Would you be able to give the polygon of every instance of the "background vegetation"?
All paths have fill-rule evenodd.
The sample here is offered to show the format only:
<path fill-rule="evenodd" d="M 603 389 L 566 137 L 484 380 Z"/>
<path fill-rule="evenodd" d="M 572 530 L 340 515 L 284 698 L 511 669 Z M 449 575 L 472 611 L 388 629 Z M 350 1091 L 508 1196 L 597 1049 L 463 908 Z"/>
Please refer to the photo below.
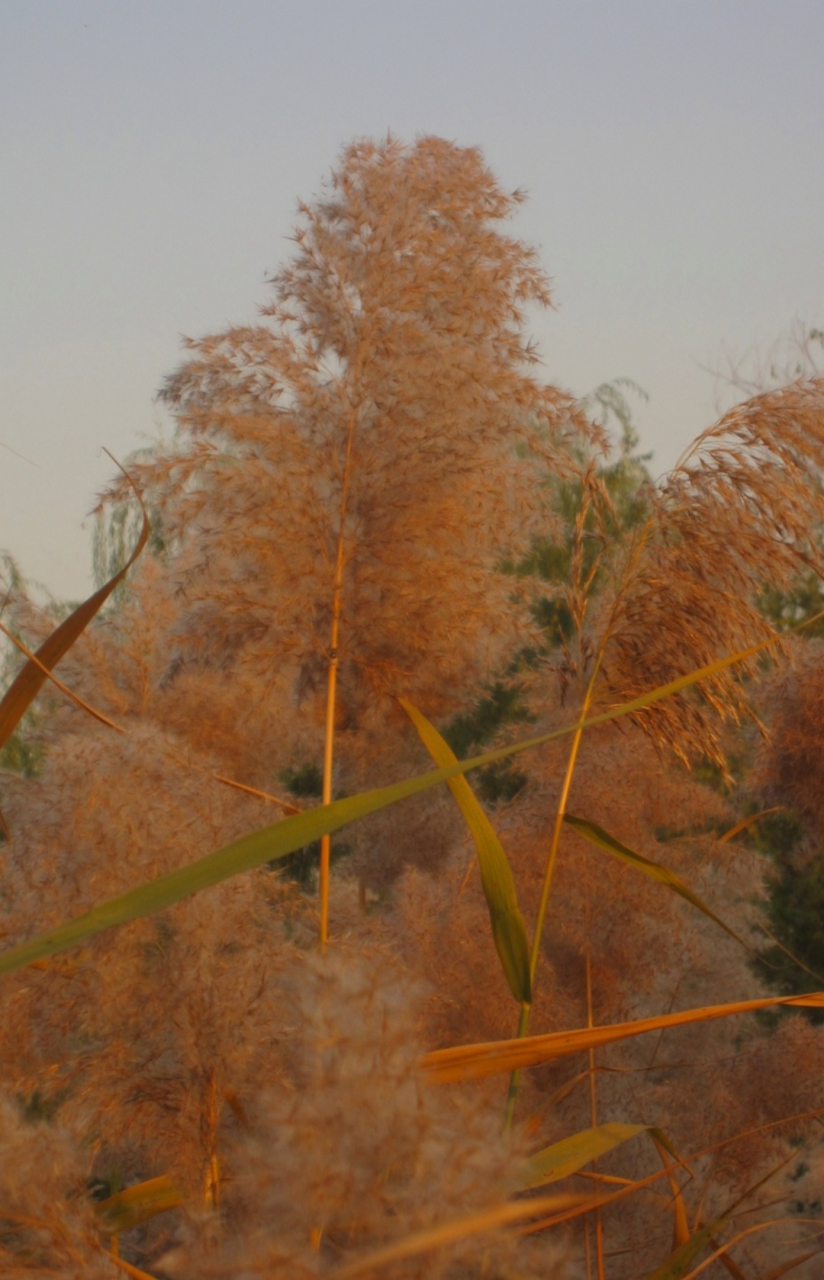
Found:
<path fill-rule="evenodd" d="M 161 392 L 179 424 L 173 442 L 135 455 L 101 500 L 95 550 L 99 591 L 78 608 L 40 605 L 5 560 L 6 693 L 0 705 L 4 839 L 0 872 L 0 1058 L 3 1066 L 0 1259 L 8 1276 L 462 1276 L 815 1277 L 821 1264 L 823 892 L 820 642 L 824 388 L 812 329 L 768 378 L 738 372 L 743 397 L 656 483 L 632 429 L 632 383 L 606 384 L 581 403 L 544 380 L 526 329 L 531 308 L 552 302 L 535 254 L 507 232 L 521 195 L 502 192 L 479 152 L 427 137 L 408 147 L 393 139 L 348 146 L 319 201 L 301 209 L 293 257 L 275 276 L 258 324 L 195 340 Z"/>

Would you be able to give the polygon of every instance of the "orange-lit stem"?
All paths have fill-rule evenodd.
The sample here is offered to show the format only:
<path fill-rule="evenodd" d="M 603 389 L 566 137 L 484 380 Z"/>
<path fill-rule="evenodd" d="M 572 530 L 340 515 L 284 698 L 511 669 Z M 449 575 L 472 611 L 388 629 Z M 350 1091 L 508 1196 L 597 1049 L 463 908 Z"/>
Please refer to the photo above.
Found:
<path fill-rule="evenodd" d="M 341 495 L 329 654 L 322 794 L 322 804 L 329 804 L 332 799 L 334 728 L 338 663 L 339 628 L 342 600 L 342 590 L 344 559 L 344 526 L 347 504 L 355 423 L 355 414 L 353 410 L 350 418 Z M 326 833 L 321 840 L 319 885 L 320 915 L 319 937 L 321 950 L 325 949 L 328 936 L 330 836 Z"/>

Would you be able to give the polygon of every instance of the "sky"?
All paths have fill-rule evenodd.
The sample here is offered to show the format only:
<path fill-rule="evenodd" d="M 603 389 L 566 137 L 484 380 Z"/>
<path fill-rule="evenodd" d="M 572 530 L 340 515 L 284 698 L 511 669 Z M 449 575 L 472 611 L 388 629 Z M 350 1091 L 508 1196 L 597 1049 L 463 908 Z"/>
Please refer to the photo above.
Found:
<path fill-rule="evenodd" d="M 346 141 L 363 136 L 434 134 L 481 148 L 503 187 L 530 193 L 511 230 L 536 247 L 554 285 L 555 311 L 532 318 L 547 379 L 583 396 L 606 379 L 629 377 L 649 394 L 637 407 L 637 426 L 657 473 L 671 467 L 692 438 L 717 417 L 726 392 L 710 371 L 769 346 L 797 321 L 824 325 L 824 76 L 824 4 L 816 0 L 236 0 L 0 0 L 0 542 L 27 575 L 61 598 L 79 598 L 92 590 L 89 510 L 113 471 L 104 446 L 120 459 L 170 429 L 154 396 L 181 358 L 181 340 L 253 320 L 267 298 L 266 277 L 288 258 L 298 198 L 312 199 Z"/>

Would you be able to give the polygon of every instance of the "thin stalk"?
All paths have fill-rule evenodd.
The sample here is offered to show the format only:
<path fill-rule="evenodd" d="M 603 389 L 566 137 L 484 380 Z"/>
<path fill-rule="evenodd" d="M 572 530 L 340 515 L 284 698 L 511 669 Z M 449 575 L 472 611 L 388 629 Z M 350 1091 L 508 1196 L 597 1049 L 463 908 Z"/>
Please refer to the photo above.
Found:
<path fill-rule="evenodd" d="M 584 727 L 592 700 L 603 653 L 603 644 L 595 661 L 594 668 L 585 692 L 578 726 L 573 737 L 555 819 L 543 882 L 538 914 L 530 957 L 530 976 L 533 993 L 542 932 L 548 906 L 551 886 L 559 848 L 564 816 Z M 520 1073 L 516 1070 L 511 1073 L 507 1098 L 505 1129 L 509 1130 L 512 1123 Z M 517 1038 L 525 1037 L 528 1032 L 531 1006 L 524 1003 L 521 1007 Z"/>
<path fill-rule="evenodd" d="M 530 978 L 534 982 L 540 950 L 540 945 L 560 843 L 564 817 L 573 776 L 582 739 L 584 726 L 593 697 L 596 679 L 600 668 L 601 655 L 599 654 L 583 700 L 579 724 L 573 736 L 565 774 L 558 803 L 544 877 L 530 960 Z"/>
<path fill-rule="evenodd" d="M 589 895 L 587 890 L 586 905 L 586 944 L 585 957 L 586 977 L 587 1023 L 588 1028 L 592 1028 L 593 1020 L 590 935 L 589 926 Z M 596 1259 L 598 1280 L 605 1280 L 603 1226 L 600 1206 L 594 1210 Z M 598 1126 L 597 1110 L 596 1069 L 594 1048 L 588 1051 L 589 1063 L 589 1077 L 591 1126 L 594 1130 Z M 597 1159 L 591 1162 L 592 1171 L 597 1174 L 598 1170 Z"/>
<path fill-rule="evenodd" d="M 213 1069 L 209 1074 L 205 1093 L 203 1123 L 206 1138 L 207 1158 L 204 1174 L 204 1195 L 207 1210 L 215 1210 L 220 1206 L 221 1180 L 219 1159 L 217 1149 L 217 1135 L 221 1107 L 216 1073 Z"/>
<path fill-rule="evenodd" d="M 329 804 L 332 799 L 334 728 L 338 663 L 339 628 L 342 600 L 342 588 L 344 561 L 344 524 L 346 515 L 356 417 L 353 409 L 351 414 L 347 439 L 339 514 L 339 526 L 330 635 L 322 794 L 322 804 Z M 330 851 L 331 845 L 330 835 L 326 834 L 321 839 L 319 886 L 320 914 L 319 939 L 321 951 L 325 951 L 328 935 L 329 886 Z"/>
<path fill-rule="evenodd" d="M 530 976 L 533 999 L 542 932 L 548 907 L 553 876 L 557 859 L 567 802 L 585 724 L 594 695 L 596 683 L 606 648 L 614 627 L 619 603 L 630 581 L 632 569 L 652 531 L 651 518 L 639 537 L 634 537 L 624 568 L 623 581 L 613 603 L 612 610 L 597 651 L 591 675 L 584 694 L 578 726 L 573 737 L 553 828 L 530 957 Z M 516 1070 L 511 1073 L 508 1092 L 505 1125 L 506 1132 L 511 1128 L 520 1072 Z M 586 584 L 583 602 L 578 612 L 577 621 L 579 635 L 582 628 L 588 600 L 588 592 L 594 579 L 596 566 L 593 566 Z M 524 1004 L 521 1008 L 517 1038 L 524 1038 L 528 1034 L 531 1006 Z M 583 512 L 576 523 L 576 535 L 583 529 Z"/>
<path fill-rule="evenodd" d="M 508 1089 L 505 1117 L 505 1132 L 510 1132 L 514 1115 L 514 1110 L 517 1094 L 520 1072 L 516 1070 L 511 1072 Z M 517 1039 L 526 1036 L 528 1030 L 531 1005 L 524 1002 L 521 1006 L 517 1035 Z"/>

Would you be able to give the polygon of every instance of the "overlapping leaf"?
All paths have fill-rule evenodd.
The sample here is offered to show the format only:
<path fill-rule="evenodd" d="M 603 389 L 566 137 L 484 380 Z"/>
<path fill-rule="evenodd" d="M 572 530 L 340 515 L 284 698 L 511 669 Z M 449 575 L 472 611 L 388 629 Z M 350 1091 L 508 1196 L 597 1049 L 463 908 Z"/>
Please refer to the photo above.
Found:
<path fill-rule="evenodd" d="M 524 1188 L 530 1188 L 555 1182 L 571 1175 L 587 1164 L 641 1133 L 648 1133 L 657 1139 L 673 1155 L 669 1142 L 661 1130 L 652 1126 L 640 1124 L 606 1123 L 569 1136 L 541 1150 L 530 1158 Z"/>
<path fill-rule="evenodd" d="M 689 1239 L 678 1246 L 665 1262 L 648 1275 L 644 1280 L 683 1280 L 700 1253 L 709 1245 L 711 1238 L 725 1223 L 725 1217 L 720 1217 L 709 1225 L 694 1232 Z"/>
<path fill-rule="evenodd" d="M 294 815 L 239 840 L 199 860 L 111 900 L 24 943 L 0 953 L 0 975 L 79 944 L 102 931 L 166 908 L 190 895 L 271 860 L 278 859 L 351 822 L 478 767 L 488 765 L 578 731 L 579 722 L 543 735 L 504 747 L 436 771 Z M 585 728 L 613 721 L 657 702 L 751 656 L 777 642 L 773 638 L 730 655 L 584 722 Z M 143 533 L 135 553 L 142 549 Z M 98 599 L 99 592 L 87 604 Z"/>
<path fill-rule="evenodd" d="M 661 883 L 695 907 L 732 937 L 749 952 L 753 949 L 673 872 L 664 865 L 654 862 L 634 852 L 596 824 L 566 813 L 563 820 L 585 838 L 627 865 L 632 867 L 651 879 Z"/>
<path fill-rule="evenodd" d="M 463 816 L 475 844 L 483 889 L 489 911 L 494 943 L 512 994 L 519 1003 L 531 1003 L 530 955 L 524 922 L 518 905 L 514 878 L 502 843 L 465 777 L 460 775 L 447 779 L 447 783 Z M 443 768 L 457 763 L 457 758 L 439 732 L 418 709 L 405 699 L 399 699 L 400 703 L 413 723 L 423 743 L 437 765 Z"/>
<path fill-rule="evenodd" d="M 159 1214 L 177 1207 L 182 1203 L 182 1194 L 167 1175 L 162 1176 L 130 1186 L 96 1204 L 95 1209 L 103 1229 L 112 1234 L 129 1230 Z"/>
<path fill-rule="evenodd" d="M 450 1245 L 460 1240 L 525 1220 L 543 1213 L 559 1213 L 573 1207 L 591 1208 L 600 1201 L 584 1194 L 568 1193 L 509 1202 L 493 1208 L 442 1223 L 407 1236 L 357 1259 L 330 1273 L 330 1280 L 353 1280 L 357 1276 L 375 1273 L 375 1269 L 400 1260 L 422 1255 Z"/>
<path fill-rule="evenodd" d="M 423 1060 L 423 1067 L 432 1081 L 444 1083 L 522 1069 L 653 1031 L 717 1019 L 783 1005 L 799 1007 L 824 1008 L 824 992 L 816 992 L 798 996 L 769 997 L 720 1005 L 708 1006 L 622 1023 L 438 1050 L 427 1054 Z"/>

